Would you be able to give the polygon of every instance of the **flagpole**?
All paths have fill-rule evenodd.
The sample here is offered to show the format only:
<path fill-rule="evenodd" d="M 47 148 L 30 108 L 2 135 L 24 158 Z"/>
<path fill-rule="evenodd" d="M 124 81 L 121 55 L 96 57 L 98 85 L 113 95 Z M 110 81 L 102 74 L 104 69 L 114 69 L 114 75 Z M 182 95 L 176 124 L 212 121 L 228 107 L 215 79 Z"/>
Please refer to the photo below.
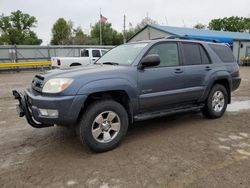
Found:
<path fill-rule="evenodd" d="M 99 21 L 100 31 L 100 45 L 102 45 L 102 35 L 101 22 L 102 22 L 101 19 L 101 7 L 100 9 Z"/>

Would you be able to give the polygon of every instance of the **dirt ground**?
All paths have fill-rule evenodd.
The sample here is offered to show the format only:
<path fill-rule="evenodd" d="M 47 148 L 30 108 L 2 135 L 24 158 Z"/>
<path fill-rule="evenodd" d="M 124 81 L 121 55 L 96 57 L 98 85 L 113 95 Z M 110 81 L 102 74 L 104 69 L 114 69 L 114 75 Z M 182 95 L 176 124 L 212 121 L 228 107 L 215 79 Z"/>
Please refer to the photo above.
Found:
<path fill-rule="evenodd" d="M 229 106 L 228 110 L 222 118 L 214 120 L 205 119 L 201 114 L 188 114 L 151 120 L 134 124 L 129 130 L 127 135 L 121 145 L 113 151 L 100 154 L 93 153 L 87 147 L 82 145 L 68 129 L 60 127 L 54 127 L 42 129 L 34 129 L 27 124 L 24 118 L 18 118 L 15 108 L 16 102 L 11 95 L 11 89 L 22 90 L 30 85 L 32 78 L 36 72 L 5 73 L 0 73 L 0 187 L 6 188 L 23 187 L 99 187 L 103 188 L 114 187 L 210 187 L 233 187 L 250 187 L 250 71 L 250 67 L 241 68 L 242 83 L 240 89 L 233 93 L 233 104 Z"/>

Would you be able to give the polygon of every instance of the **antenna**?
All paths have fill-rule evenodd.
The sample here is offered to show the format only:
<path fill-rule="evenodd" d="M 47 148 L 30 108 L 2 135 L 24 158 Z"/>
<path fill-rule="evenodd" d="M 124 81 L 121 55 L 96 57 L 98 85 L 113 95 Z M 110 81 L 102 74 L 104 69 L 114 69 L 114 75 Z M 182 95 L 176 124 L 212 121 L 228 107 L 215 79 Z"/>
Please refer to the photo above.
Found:
<path fill-rule="evenodd" d="M 165 21 L 167 26 L 168 26 L 168 20 L 166 16 L 165 17 Z"/>
<path fill-rule="evenodd" d="M 184 19 L 182 19 L 183 25 L 185 28 L 186 26 L 186 25 L 184 21 Z"/>

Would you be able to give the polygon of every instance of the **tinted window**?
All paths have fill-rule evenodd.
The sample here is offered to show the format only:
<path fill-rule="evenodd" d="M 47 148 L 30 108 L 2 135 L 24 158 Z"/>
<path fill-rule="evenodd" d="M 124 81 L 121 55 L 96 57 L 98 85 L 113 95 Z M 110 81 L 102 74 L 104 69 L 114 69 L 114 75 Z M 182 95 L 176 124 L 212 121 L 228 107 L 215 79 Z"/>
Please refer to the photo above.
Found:
<path fill-rule="evenodd" d="M 89 51 L 87 50 L 82 50 L 81 53 L 81 57 L 89 57 Z"/>
<path fill-rule="evenodd" d="M 202 64 L 202 60 L 200 50 L 200 46 L 199 44 L 189 43 L 183 43 L 183 47 L 184 63 L 186 65 L 197 65 Z"/>
<path fill-rule="evenodd" d="M 209 45 L 212 49 L 222 61 L 227 63 L 234 62 L 235 62 L 235 59 L 230 48 L 224 45 L 219 45 L 211 44 Z"/>
<path fill-rule="evenodd" d="M 93 57 L 101 57 L 100 51 L 98 50 L 92 50 L 92 53 Z"/>
<path fill-rule="evenodd" d="M 202 60 L 202 64 L 209 64 L 210 62 L 210 60 L 204 48 L 200 45 L 200 51 Z"/>
<path fill-rule="evenodd" d="M 152 47 L 148 53 L 148 55 L 151 54 L 157 54 L 161 57 L 160 58 L 161 61 L 159 66 L 175 66 L 179 65 L 179 59 L 178 52 L 178 48 L 176 43 L 161 43 L 163 44 L 154 45 L 156 46 Z"/>

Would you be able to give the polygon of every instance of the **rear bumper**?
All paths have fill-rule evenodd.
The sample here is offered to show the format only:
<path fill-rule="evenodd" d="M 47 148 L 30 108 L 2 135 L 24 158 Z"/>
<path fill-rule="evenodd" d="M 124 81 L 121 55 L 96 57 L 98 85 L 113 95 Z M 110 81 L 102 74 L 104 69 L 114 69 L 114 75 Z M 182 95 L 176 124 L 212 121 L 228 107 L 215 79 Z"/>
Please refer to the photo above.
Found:
<path fill-rule="evenodd" d="M 232 82 L 232 91 L 233 91 L 239 88 L 241 82 L 241 78 L 239 77 L 233 77 Z"/>
<path fill-rule="evenodd" d="M 13 94 L 19 102 L 17 109 L 20 117 L 25 116 L 27 121 L 32 127 L 39 128 L 52 126 L 55 124 L 63 125 L 67 125 L 75 123 L 82 108 L 85 100 L 87 98 L 85 95 L 67 96 L 43 96 L 39 94 L 35 93 L 28 89 L 26 90 L 24 95 L 16 91 L 13 91 Z M 52 117 L 42 115 L 39 109 L 43 109 L 58 110 L 58 116 Z"/>

